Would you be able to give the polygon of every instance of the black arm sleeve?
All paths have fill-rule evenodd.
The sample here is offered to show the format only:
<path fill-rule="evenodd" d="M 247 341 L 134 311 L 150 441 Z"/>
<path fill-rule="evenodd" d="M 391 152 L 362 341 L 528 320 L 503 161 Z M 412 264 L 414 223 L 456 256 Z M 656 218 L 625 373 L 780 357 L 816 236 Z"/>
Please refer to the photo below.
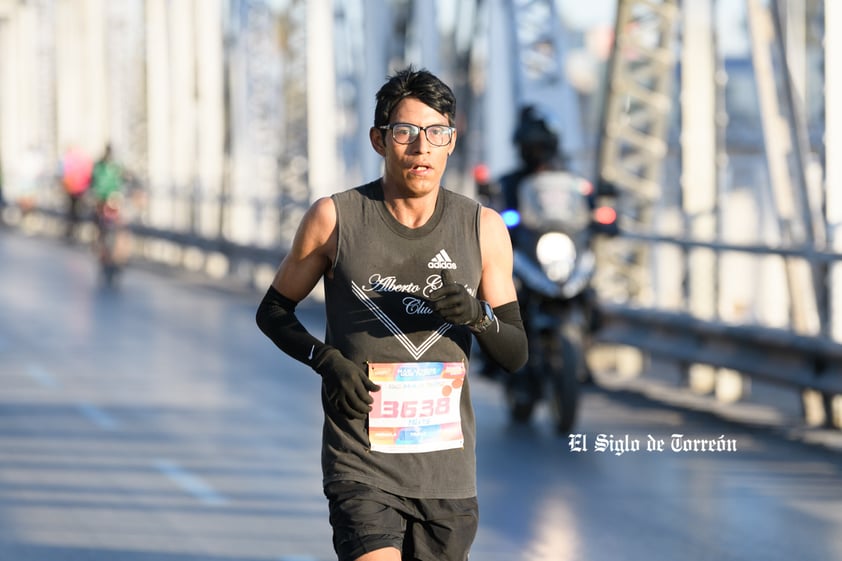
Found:
<path fill-rule="evenodd" d="M 514 372 L 522 367 L 526 363 L 528 356 L 528 344 L 518 302 L 514 301 L 493 309 L 496 321 L 484 332 L 476 335 L 476 339 L 486 355 L 508 372 Z"/>
<path fill-rule="evenodd" d="M 324 356 L 332 347 L 323 343 L 307 331 L 295 314 L 297 303 L 281 294 L 271 285 L 256 311 L 256 322 L 261 331 L 280 349 L 288 355 L 318 371 Z"/>

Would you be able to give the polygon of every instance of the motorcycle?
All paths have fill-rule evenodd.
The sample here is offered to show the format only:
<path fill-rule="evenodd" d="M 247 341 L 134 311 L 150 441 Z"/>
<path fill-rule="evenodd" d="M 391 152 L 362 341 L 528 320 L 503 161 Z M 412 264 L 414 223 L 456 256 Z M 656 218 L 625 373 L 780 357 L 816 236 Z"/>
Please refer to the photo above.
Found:
<path fill-rule="evenodd" d="M 520 371 L 504 377 L 505 396 L 512 420 L 518 423 L 527 423 L 542 399 L 548 404 L 557 432 L 566 434 L 574 426 L 577 414 L 580 384 L 587 382 L 590 376 L 586 365 L 585 354 L 589 339 L 598 324 L 598 310 L 595 292 L 591 286 L 596 260 L 590 244 L 595 234 L 616 234 L 616 215 L 610 207 L 594 208 L 592 186 L 589 181 L 565 171 L 542 171 L 524 180 L 521 184 L 519 210 L 508 209 L 501 212 L 512 237 L 514 256 L 513 272 L 523 319 L 529 342 L 529 361 Z"/>
<path fill-rule="evenodd" d="M 97 257 L 103 281 L 106 286 L 113 286 L 116 282 L 118 276 L 127 262 L 130 242 L 127 221 L 126 196 L 120 192 L 114 192 L 104 201 L 97 204 L 96 211 L 96 221 L 98 228 L 98 234 L 96 242 Z"/>

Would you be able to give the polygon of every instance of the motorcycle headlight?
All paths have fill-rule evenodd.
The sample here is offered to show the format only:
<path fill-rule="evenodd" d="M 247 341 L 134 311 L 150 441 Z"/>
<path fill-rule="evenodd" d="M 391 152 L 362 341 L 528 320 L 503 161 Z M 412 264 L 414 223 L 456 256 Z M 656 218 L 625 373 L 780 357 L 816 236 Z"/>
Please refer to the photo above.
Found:
<path fill-rule="evenodd" d="M 536 256 L 548 277 L 555 282 L 562 282 L 566 280 L 573 270 L 575 264 L 577 252 L 574 241 L 568 236 L 558 232 L 553 232 L 542 235 L 539 239 L 536 248 Z"/>

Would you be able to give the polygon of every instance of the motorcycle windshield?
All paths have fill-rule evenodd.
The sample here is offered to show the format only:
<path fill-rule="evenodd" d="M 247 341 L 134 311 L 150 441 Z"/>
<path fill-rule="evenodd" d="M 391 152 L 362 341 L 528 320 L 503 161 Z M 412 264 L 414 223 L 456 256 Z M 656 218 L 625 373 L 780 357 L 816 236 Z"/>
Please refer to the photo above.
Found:
<path fill-rule="evenodd" d="M 522 225 L 532 229 L 560 228 L 569 232 L 574 232 L 586 229 L 590 221 L 590 213 L 587 199 L 583 191 L 583 186 L 587 184 L 585 179 L 563 171 L 544 171 L 527 178 L 520 184 L 519 201 Z"/>

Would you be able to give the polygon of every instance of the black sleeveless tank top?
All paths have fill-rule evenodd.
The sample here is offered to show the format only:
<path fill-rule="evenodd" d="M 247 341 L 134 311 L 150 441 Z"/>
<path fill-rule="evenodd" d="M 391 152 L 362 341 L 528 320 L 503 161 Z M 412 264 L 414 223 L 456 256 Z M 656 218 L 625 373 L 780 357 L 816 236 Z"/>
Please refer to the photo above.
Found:
<path fill-rule="evenodd" d="M 475 295 L 481 275 L 479 232 L 480 204 L 466 197 L 440 187 L 435 210 L 429 221 L 419 228 L 408 228 L 397 221 L 385 206 L 381 181 L 377 181 L 333 195 L 338 221 L 338 245 L 332 272 L 324 279 L 327 322 L 325 340 L 363 368 L 370 362 L 464 362 L 467 367 L 472 337 L 466 327 L 450 325 L 430 310 L 426 298 L 435 287 L 443 269 L 448 269 L 454 281 L 463 284 Z M 336 480 L 351 480 L 366 483 L 391 493 L 414 498 L 463 498 L 476 496 L 475 421 L 467 375 L 462 390 L 460 408 L 464 446 L 456 449 L 421 453 L 384 453 L 371 450 L 365 421 L 350 420 L 334 413 L 326 402 L 323 432 L 322 464 L 325 484 Z"/>

